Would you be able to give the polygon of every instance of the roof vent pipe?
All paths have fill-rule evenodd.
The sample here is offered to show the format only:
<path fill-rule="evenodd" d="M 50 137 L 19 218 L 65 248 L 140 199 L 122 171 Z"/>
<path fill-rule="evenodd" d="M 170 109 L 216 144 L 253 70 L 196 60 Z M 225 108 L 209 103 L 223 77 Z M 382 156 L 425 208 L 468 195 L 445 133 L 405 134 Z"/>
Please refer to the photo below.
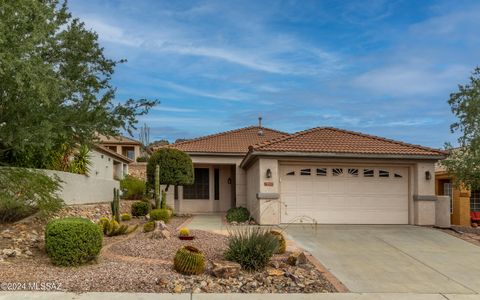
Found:
<path fill-rule="evenodd" d="M 258 118 L 258 125 L 259 129 L 257 133 L 259 136 L 263 136 L 264 134 L 264 133 L 262 129 L 262 118 L 260 115 Z"/>

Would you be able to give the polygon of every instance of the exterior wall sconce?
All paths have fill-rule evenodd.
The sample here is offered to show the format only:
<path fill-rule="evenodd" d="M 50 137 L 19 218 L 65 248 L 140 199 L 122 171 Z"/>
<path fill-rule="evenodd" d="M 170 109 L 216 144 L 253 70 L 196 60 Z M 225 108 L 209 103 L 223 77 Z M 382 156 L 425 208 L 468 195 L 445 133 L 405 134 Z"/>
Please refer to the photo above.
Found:
<path fill-rule="evenodd" d="M 266 172 L 266 178 L 271 178 L 272 177 L 272 173 L 270 169 L 267 169 Z"/>
<path fill-rule="evenodd" d="M 426 180 L 430 180 L 431 179 L 431 175 L 430 171 L 427 171 L 426 170 L 425 175 Z"/>
<path fill-rule="evenodd" d="M 228 178 L 227 183 L 229 184 L 233 183 L 232 182 L 231 178 Z"/>

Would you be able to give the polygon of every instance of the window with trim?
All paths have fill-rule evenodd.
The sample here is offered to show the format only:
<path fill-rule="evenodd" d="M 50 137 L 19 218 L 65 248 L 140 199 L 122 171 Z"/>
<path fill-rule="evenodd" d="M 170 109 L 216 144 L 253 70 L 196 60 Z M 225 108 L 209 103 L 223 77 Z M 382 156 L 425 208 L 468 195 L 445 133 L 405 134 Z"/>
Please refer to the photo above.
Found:
<path fill-rule="evenodd" d="M 472 213 L 473 212 L 480 212 L 480 190 L 475 190 L 477 191 L 472 191 L 471 194 L 470 203 Z"/>
<path fill-rule="evenodd" d="M 359 173 L 359 169 L 353 168 L 349 168 L 348 170 L 348 174 L 351 176 L 356 177 L 358 177 Z"/>
<path fill-rule="evenodd" d="M 183 199 L 200 199 L 202 200 L 209 199 L 209 168 L 195 168 L 194 171 L 195 180 L 193 185 L 187 185 L 183 186 Z"/>
<path fill-rule="evenodd" d="M 317 168 L 316 171 L 316 175 L 319 176 L 327 176 L 327 168 Z"/>
<path fill-rule="evenodd" d="M 452 183 L 450 182 L 443 182 L 443 195 L 448 196 L 449 196 L 450 200 L 450 212 L 452 215 L 453 211 L 453 200 L 452 193 L 453 195 Z"/>
<path fill-rule="evenodd" d="M 220 190 L 220 173 L 218 168 L 215 168 L 214 171 L 214 200 L 219 200 Z"/>
<path fill-rule="evenodd" d="M 311 175 L 311 169 L 309 168 L 307 169 L 301 169 L 300 171 L 300 175 L 304 176 Z"/>
<path fill-rule="evenodd" d="M 379 170 L 379 177 L 385 178 L 389 177 L 389 171 L 381 170 Z"/>
<path fill-rule="evenodd" d="M 332 175 L 335 176 L 341 176 L 343 173 L 343 169 L 341 168 L 333 168 L 332 171 Z"/>

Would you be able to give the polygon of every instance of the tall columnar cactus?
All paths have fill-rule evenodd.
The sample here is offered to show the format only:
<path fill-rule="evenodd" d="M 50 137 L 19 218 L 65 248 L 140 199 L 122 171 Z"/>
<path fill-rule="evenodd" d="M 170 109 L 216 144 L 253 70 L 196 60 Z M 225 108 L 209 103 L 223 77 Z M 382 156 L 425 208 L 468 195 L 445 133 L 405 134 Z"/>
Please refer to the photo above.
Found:
<path fill-rule="evenodd" d="M 118 222 L 120 222 L 120 206 L 119 193 L 119 189 L 114 188 L 113 191 L 114 195 L 113 197 L 113 201 L 111 202 L 112 218 Z"/>
<path fill-rule="evenodd" d="M 160 167 L 157 163 L 155 170 L 155 195 L 154 193 L 155 201 L 155 208 L 159 209 L 161 204 L 160 201 Z"/>
<path fill-rule="evenodd" d="M 161 209 L 165 209 L 167 208 L 166 205 L 166 193 L 163 189 L 161 193 L 162 194 L 161 201 Z"/>

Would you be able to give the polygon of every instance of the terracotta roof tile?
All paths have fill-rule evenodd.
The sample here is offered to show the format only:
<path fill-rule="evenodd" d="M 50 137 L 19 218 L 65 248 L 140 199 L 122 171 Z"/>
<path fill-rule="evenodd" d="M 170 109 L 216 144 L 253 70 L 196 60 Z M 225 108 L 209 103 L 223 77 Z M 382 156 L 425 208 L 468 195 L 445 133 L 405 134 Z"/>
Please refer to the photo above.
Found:
<path fill-rule="evenodd" d="M 264 127 L 252 126 L 205 136 L 190 140 L 165 146 L 166 147 L 178 149 L 187 152 L 218 153 L 225 153 L 246 154 L 250 146 L 287 135 L 287 133 Z M 260 129 L 263 133 L 261 136 L 259 133 Z M 157 147 L 153 150 L 160 148 L 161 147 Z"/>
<path fill-rule="evenodd" d="M 257 152 L 294 152 L 317 153 L 341 153 L 364 154 L 379 154 L 437 156 L 446 154 L 444 151 L 392 140 L 371 135 L 329 127 L 317 127 L 261 143 L 254 146 L 251 150 Z"/>

